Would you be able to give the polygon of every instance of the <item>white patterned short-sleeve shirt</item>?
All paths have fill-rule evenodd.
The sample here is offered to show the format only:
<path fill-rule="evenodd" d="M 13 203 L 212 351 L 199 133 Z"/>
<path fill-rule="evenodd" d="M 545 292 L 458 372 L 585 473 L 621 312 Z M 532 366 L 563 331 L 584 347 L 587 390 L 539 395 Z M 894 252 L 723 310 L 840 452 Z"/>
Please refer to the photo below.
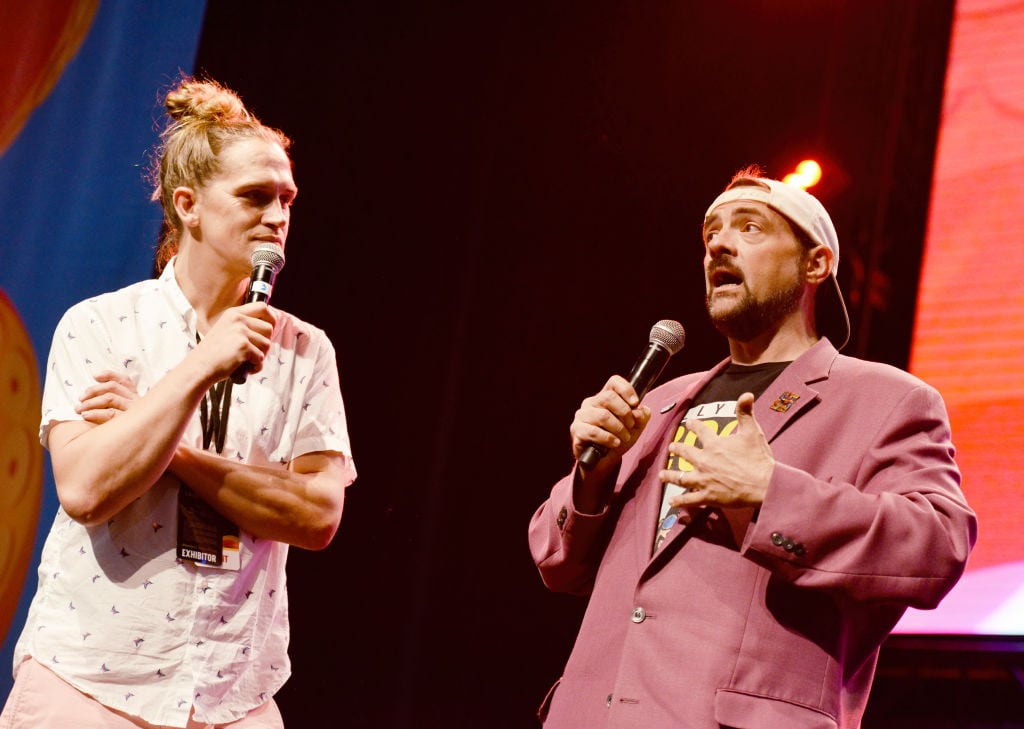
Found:
<path fill-rule="evenodd" d="M 103 704 L 158 725 L 185 727 L 193 706 L 196 721 L 219 724 L 236 720 L 271 697 L 290 675 L 285 567 L 288 545 L 241 533 L 241 568 L 234 571 L 199 566 L 175 559 L 178 480 L 166 473 L 150 490 L 102 526 L 84 527 L 59 509 L 43 549 L 37 591 L 15 653 L 15 668 L 29 655 Z M 173 260 L 159 277 L 76 304 L 63 317 L 56 330 L 48 362 L 40 436 L 45 446 L 51 425 L 81 418 L 73 409 L 97 373 L 110 370 L 128 375 L 142 396 L 196 346 L 196 316 L 174 279 Z M 283 466 L 299 455 L 321 450 L 345 453 L 354 473 L 334 349 L 323 331 L 277 309 L 271 348 L 261 370 L 233 389 L 224 456 L 246 464 Z M 183 442 L 202 448 L 202 431 L 197 414 L 183 435 Z"/>

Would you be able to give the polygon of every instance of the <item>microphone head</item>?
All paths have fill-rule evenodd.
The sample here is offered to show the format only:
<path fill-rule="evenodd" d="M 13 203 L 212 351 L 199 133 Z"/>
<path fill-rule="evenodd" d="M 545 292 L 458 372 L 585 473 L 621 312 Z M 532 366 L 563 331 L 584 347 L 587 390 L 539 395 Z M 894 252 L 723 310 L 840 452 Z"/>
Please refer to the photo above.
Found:
<path fill-rule="evenodd" d="M 276 243 L 261 243 L 254 248 L 251 255 L 251 262 L 253 269 L 262 264 L 268 265 L 273 269 L 275 276 L 284 267 L 285 259 L 283 249 Z"/>
<path fill-rule="evenodd" d="M 660 320 L 652 327 L 649 337 L 649 342 L 660 346 L 667 350 L 670 355 L 676 354 L 683 348 L 685 341 L 685 332 L 683 327 L 679 322 L 672 320 Z"/>

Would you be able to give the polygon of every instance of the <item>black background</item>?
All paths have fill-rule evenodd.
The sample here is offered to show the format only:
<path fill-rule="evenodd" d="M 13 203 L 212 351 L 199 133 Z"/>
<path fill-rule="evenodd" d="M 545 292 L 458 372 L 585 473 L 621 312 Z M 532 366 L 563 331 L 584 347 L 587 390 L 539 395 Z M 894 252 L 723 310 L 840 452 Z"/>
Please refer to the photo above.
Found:
<path fill-rule="evenodd" d="M 289 133 L 300 194 L 274 303 L 326 329 L 336 347 L 359 478 L 350 489 L 339 535 L 323 553 L 292 550 L 289 566 L 294 676 L 278 698 L 289 727 L 537 727 L 533 712 L 567 658 L 584 605 L 581 599 L 546 592 L 526 547 L 526 524 L 552 484 L 572 466 L 567 427 L 580 400 L 633 362 L 656 319 L 675 318 L 687 327 L 687 346 L 669 365 L 666 376 L 708 367 L 728 352 L 703 315 L 700 226 L 705 208 L 738 168 L 758 162 L 779 178 L 808 155 L 823 161 L 826 176 L 815 192 L 833 213 L 842 249 L 840 274 L 855 327 L 847 353 L 907 365 L 952 12 L 952 0 L 568 2 L 393 2 L 365 0 L 293 4 L 210 0 L 196 68 L 235 89 L 262 120 Z"/>

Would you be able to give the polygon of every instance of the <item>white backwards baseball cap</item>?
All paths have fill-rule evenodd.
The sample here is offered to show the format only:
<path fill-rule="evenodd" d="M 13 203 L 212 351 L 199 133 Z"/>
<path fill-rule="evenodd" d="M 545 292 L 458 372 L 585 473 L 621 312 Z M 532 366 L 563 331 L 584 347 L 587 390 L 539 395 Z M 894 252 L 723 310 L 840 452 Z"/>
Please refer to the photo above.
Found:
<path fill-rule="evenodd" d="M 829 279 L 819 289 L 817 299 L 816 321 L 819 333 L 827 336 L 837 349 L 842 349 L 848 342 L 851 334 L 849 317 L 836 276 L 839 260 L 839 247 L 836 231 L 828 213 L 818 199 L 801 188 L 776 180 L 758 177 L 739 177 L 711 203 L 705 215 L 705 222 L 716 207 L 726 203 L 740 200 L 761 202 L 785 217 L 789 223 L 804 233 L 813 243 L 827 246 L 832 251 L 834 259 Z"/>

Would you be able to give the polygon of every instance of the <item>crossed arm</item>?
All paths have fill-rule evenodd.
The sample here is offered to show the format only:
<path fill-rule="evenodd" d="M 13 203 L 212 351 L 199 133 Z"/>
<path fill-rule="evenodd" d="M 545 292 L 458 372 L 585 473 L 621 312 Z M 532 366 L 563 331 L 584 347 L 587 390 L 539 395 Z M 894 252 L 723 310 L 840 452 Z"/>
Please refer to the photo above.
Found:
<path fill-rule="evenodd" d="M 145 492 L 167 471 L 183 481 L 219 512 L 253 535 L 309 549 L 326 548 L 337 530 L 343 508 L 345 487 L 352 481 L 351 465 L 342 453 L 326 451 L 300 455 L 284 467 L 249 465 L 179 443 L 205 392 L 215 382 L 231 373 L 238 362 L 216 348 L 216 337 L 209 337 L 143 396 L 138 396 L 128 378 L 110 372 L 102 373 L 84 393 L 77 409 L 84 419 L 58 422 L 50 429 L 48 443 L 59 500 L 70 517 L 86 525 L 104 523 Z"/>

